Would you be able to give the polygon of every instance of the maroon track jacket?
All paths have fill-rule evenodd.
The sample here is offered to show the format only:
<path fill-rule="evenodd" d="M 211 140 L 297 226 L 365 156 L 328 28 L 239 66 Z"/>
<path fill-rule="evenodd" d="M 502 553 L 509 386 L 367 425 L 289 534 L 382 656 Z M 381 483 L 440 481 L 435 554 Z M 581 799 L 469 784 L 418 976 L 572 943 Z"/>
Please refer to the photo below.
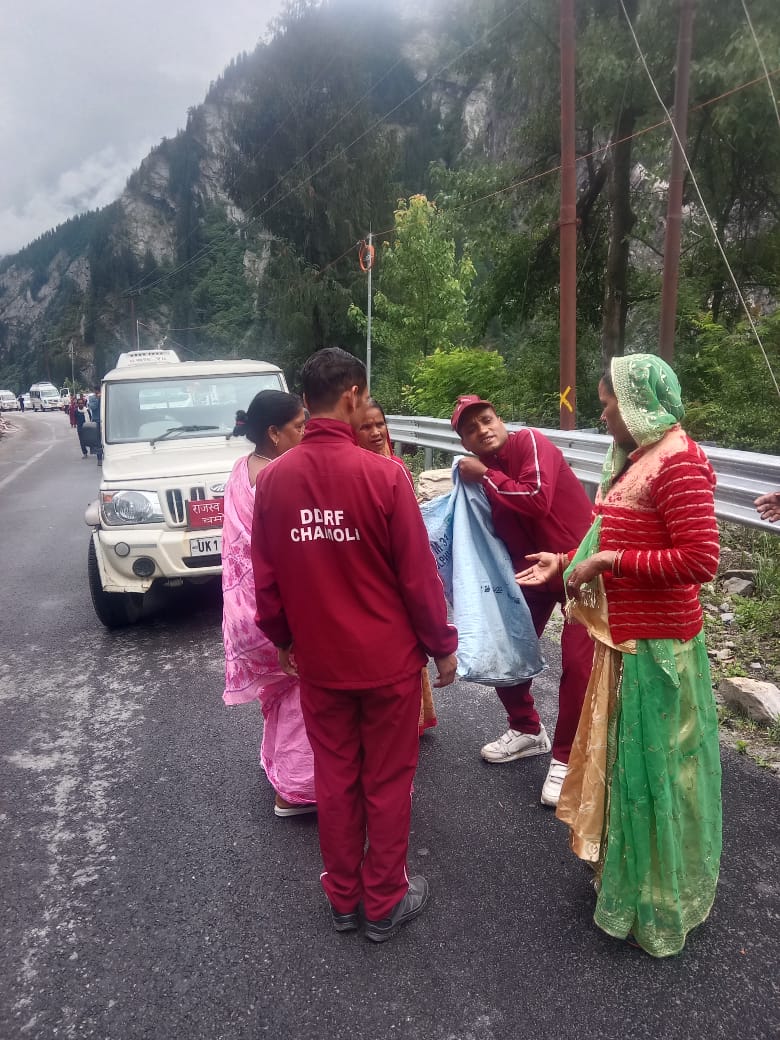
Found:
<path fill-rule="evenodd" d="M 495 531 L 506 545 L 515 568 L 519 570 L 529 566 L 525 555 L 541 551 L 568 552 L 579 545 L 591 522 L 593 507 L 583 487 L 557 447 L 538 430 L 527 428 L 511 434 L 498 452 L 480 456 L 480 461 L 489 468 L 482 478 L 482 486 L 490 503 Z"/>
<path fill-rule="evenodd" d="M 269 465 L 258 483 L 252 537 L 252 554 L 257 604 L 256 623 L 276 646 L 293 644 L 300 677 L 315 685 L 339 689 L 367 689 L 391 684 L 420 670 L 429 655 L 437 658 L 456 652 L 457 630 L 448 623 L 444 593 L 415 496 L 407 475 L 396 462 L 357 447 L 350 426 L 337 420 L 317 418 L 308 422 L 302 443 Z"/>

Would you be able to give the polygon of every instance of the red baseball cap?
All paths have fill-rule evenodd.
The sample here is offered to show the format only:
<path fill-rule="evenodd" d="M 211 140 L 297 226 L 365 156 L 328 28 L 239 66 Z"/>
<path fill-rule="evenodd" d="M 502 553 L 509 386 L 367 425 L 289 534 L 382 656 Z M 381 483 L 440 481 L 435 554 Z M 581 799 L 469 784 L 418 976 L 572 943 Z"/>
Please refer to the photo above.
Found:
<path fill-rule="evenodd" d="M 489 407 L 495 410 L 493 404 L 489 401 L 483 399 L 476 395 L 462 395 L 458 399 L 451 418 L 451 426 L 457 433 L 459 424 L 464 414 L 468 409 L 478 406 Z"/>

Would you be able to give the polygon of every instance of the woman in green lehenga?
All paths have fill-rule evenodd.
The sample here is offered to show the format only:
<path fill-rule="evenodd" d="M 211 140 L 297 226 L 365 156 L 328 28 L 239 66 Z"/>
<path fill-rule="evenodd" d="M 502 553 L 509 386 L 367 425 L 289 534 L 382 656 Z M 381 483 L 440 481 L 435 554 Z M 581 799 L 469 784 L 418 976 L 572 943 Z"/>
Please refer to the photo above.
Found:
<path fill-rule="evenodd" d="M 598 895 L 594 919 L 603 930 L 620 939 L 631 935 L 651 955 L 661 957 L 681 951 L 688 931 L 706 919 L 715 898 L 721 850 L 720 764 L 717 721 L 698 595 L 700 584 L 715 577 L 719 553 L 713 494 L 715 476 L 705 454 L 679 427 L 683 412 L 678 381 L 670 367 L 655 355 L 637 354 L 616 358 L 599 385 L 604 421 L 614 440 L 605 462 L 591 529 L 571 558 L 543 552 L 529 557 L 533 565 L 516 576 L 520 585 L 539 585 L 564 569 L 570 619 L 586 624 L 594 639 L 594 666 L 557 813 L 570 829 L 572 850 L 594 868 Z"/>

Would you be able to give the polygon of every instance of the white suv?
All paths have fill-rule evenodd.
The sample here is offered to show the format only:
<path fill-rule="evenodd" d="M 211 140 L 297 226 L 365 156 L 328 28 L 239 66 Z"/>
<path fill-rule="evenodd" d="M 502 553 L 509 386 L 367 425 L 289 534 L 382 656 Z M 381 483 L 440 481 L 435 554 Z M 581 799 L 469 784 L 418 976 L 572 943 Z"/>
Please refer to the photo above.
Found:
<path fill-rule="evenodd" d="M 106 374 L 102 385 L 101 420 L 104 454 L 99 499 L 88 507 L 84 520 L 93 529 L 88 558 L 89 585 L 96 614 L 105 627 L 113 628 L 132 623 L 140 616 L 144 594 L 155 584 L 175 586 L 189 581 L 198 583 L 221 573 L 221 543 L 224 485 L 235 461 L 250 448 L 245 438 L 231 438 L 237 409 L 246 410 L 256 394 L 265 389 L 287 390 L 283 374 L 278 367 L 259 361 L 216 361 L 178 362 L 169 350 L 155 356 L 146 350 L 140 357 L 131 353 L 121 356 L 117 368 Z"/>

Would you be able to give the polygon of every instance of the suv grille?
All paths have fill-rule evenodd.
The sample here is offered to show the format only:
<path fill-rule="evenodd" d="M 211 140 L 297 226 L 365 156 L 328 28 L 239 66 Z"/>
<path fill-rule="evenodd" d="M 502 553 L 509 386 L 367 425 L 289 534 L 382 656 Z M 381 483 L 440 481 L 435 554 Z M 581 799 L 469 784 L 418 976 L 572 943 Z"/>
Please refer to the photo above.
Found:
<path fill-rule="evenodd" d="M 186 521 L 186 501 L 200 501 L 206 499 L 205 488 L 201 486 L 187 489 L 174 488 L 166 491 L 166 500 L 170 517 L 174 526 L 183 526 Z"/>

